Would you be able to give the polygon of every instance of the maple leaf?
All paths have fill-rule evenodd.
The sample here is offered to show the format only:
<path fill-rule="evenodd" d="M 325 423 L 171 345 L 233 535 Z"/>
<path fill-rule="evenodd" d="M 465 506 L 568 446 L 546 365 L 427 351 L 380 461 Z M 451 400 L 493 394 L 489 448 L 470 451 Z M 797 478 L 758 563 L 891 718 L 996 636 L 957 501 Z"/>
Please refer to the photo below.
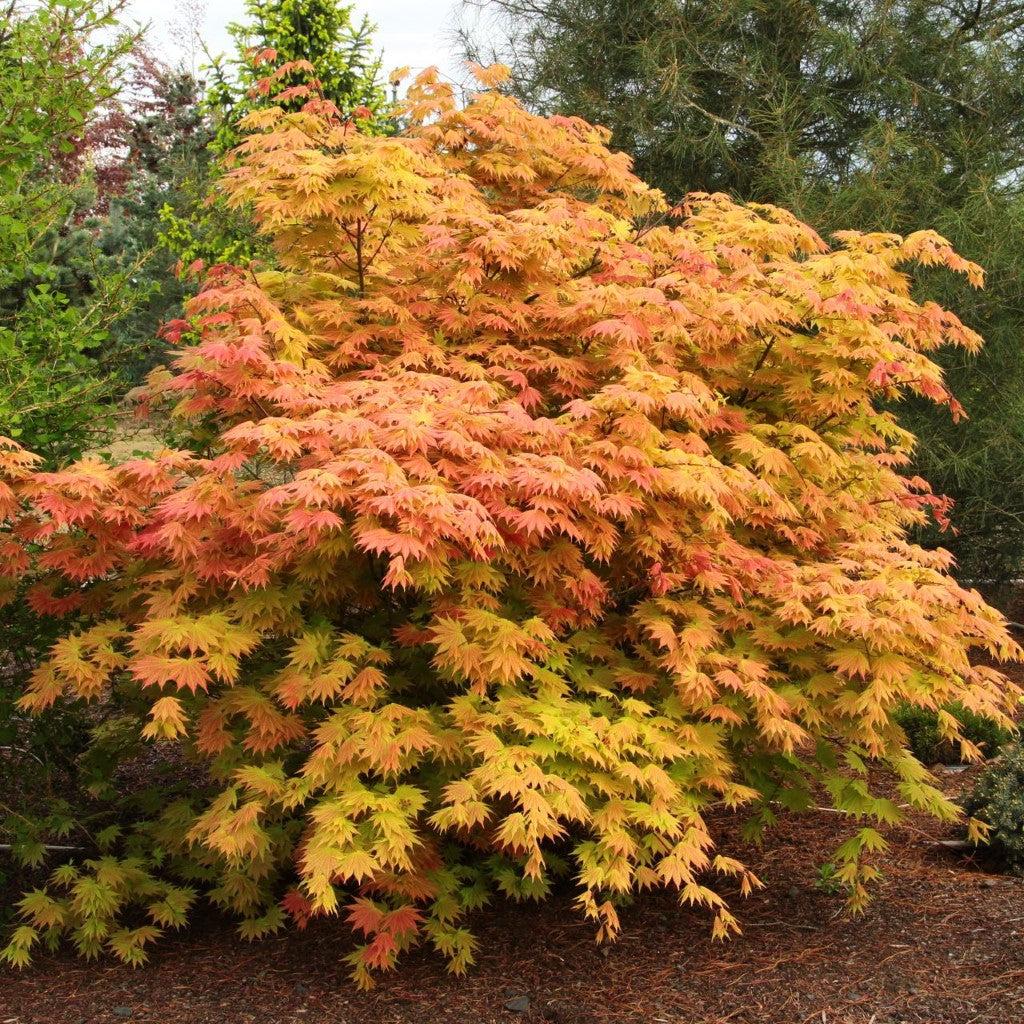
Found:
<path fill-rule="evenodd" d="M 141 734 L 146 739 L 160 738 L 173 740 L 187 733 L 187 721 L 182 704 L 177 698 L 170 696 L 159 699 L 152 707 L 149 713 L 151 721 L 144 727 Z"/>
<path fill-rule="evenodd" d="M 304 930 L 312 915 L 312 905 L 308 899 L 296 890 L 292 889 L 281 898 L 280 905 L 285 912 L 294 920 L 296 927 L 300 930 Z"/>

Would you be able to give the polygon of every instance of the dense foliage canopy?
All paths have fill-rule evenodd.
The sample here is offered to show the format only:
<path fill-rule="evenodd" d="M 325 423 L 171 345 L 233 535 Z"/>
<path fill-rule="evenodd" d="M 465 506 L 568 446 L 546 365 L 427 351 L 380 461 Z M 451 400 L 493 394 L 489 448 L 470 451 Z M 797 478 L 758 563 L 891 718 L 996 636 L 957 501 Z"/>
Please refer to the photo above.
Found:
<path fill-rule="evenodd" d="M 199 339 L 151 381 L 149 397 L 213 443 L 112 465 L 90 458 L 50 473 L 9 439 L 0 451 L 0 565 L 12 592 L 27 580 L 32 608 L 67 625 L 34 674 L 23 708 L 80 700 L 121 708 L 128 730 L 192 760 L 177 781 L 115 810 L 91 860 L 58 868 L 46 889 L 28 895 L 6 958 L 23 963 L 36 943 L 69 935 L 87 956 L 107 949 L 135 962 L 163 928 L 181 923 L 198 891 L 241 916 L 246 936 L 342 909 L 367 942 L 349 958 L 360 981 L 424 938 L 461 970 L 473 957 L 464 914 L 495 894 L 540 898 L 560 874 L 574 878 L 582 911 L 606 938 L 617 932 L 616 900 L 651 885 L 676 888 L 683 902 L 710 908 L 720 936 L 737 927 L 713 879 L 735 875 L 745 891 L 759 881 L 715 843 L 722 808 L 743 809 L 757 828 L 781 807 L 807 807 L 817 786 L 844 812 L 837 878 L 860 906 L 882 838 L 871 823 L 899 819 L 900 801 L 947 818 L 957 814 L 909 753 L 891 711 L 900 700 L 931 708 L 953 701 L 1003 722 L 1015 694 L 996 670 L 970 664 L 971 652 L 1015 656 L 999 615 L 948 576 L 949 556 L 913 545 L 906 534 L 945 507 L 922 480 L 902 474 L 914 440 L 881 405 L 906 392 L 957 409 L 930 354 L 944 344 L 975 351 L 981 341 L 950 312 L 913 298 L 904 266 L 944 267 L 980 284 L 982 274 L 937 236 L 843 233 L 833 249 L 785 210 L 703 195 L 673 209 L 606 148 L 607 134 L 575 118 L 537 116 L 490 88 L 461 108 L 429 74 L 411 88 L 401 137 L 374 137 L 316 95 L 297 112 L 276 106 L 254 113 L 226 187 L 275 242 L 276 270 L 214 268 L 188 312 Z M 899 777 L 896 799 L 871 791 L 868 761 L 885 762 Z M 955 737 L 957 720 L 941 712 L 942 731 Z"/>
<path fill-rule="evenodd" d="M 1024 246 L 1024 102 L 1024 4 L 1019 0 L 778 0 L 726 0 L 713 4 L 658 0 L 486 0 L 481 7 L 498 17 L 500 48 L 515 65 L 514 88 L 537 110 L 579 115 L 613 130 L 613 145 L 635 156 L 639 175 L 677 200 L 690 191 L 725 191 L 741 199 L 783 204 L 823 234 L 855 224 L 863 230 L 907 232 L 932 227 L 951 240 L 957 251 L 987 268 L 987 290 L 978 294 L 944 275 L 916 274 L 918 294 L 955 309 L 988 342 L 983 353 L 949 352 L 939 357 L 970 418 L 965 428 L 929 405 L 910 400 L 898 409 L 900 420 L 921 438 L 914 469 L 956 501 L 952 514 L 961 536 L 953 540 L 929 534 L 929 542 L 952 546 L 965 576 L 980 581 L 1018 577 L 1024 553 L 1024 351 L 1020 344 L 1024 291 L 1018 256 Z"/>

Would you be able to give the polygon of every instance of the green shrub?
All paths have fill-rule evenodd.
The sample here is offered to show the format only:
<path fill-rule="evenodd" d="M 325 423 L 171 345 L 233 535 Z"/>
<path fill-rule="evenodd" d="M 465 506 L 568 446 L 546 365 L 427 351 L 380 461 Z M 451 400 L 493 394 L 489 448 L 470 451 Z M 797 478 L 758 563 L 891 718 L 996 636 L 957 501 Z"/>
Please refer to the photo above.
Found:
<path fill-rule="evenodd" d="M 906 734 L 909 748 L 917 759 L 927 765 L 938 763 L 958 763 L 961 759 L 958 745 L 942 736 L 940 731 L 937 711 L 904 702 L 895 709 L 893 718 Z M 991 756 L 1002 746 L 1012 739 L 1011 734 L 992 720 L 985 718 L 957 703 L 952 703 L 942 707 L 961 723 L 962 736 L 981 748 L 986 756 Z"/>
<path fill-rule="evenodd" d="M 1015 874 L 1024 874 L 1024 748 L 1017 742 L 1004 747 L 999 756 L 991 761 L 964 802 L 965 813 L 986 822 L 991 828 L 989 851 L 1000 860 L 1005 869 Z"/>

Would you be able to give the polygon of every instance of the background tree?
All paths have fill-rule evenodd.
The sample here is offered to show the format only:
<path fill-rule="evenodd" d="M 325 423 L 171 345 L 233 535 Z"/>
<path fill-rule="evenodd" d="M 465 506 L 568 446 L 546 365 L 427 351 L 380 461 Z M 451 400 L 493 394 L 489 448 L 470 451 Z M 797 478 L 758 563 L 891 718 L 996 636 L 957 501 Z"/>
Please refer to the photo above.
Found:
<path fill-rule="evenodd" d="M 1024 397 L 1024 280 L 1017 266 L 1024 241 L 1021 187 L 1024 164 L 1024 5 L 1018 0 L 869 0 L 726 0 L 716 5 L 665 0 L 489 0 L 481 6 L 497 17 L 502 56 L 514 66 L 514 89 L 539 110 L 572 112 L 613 129 L 613 145 L 633 155 L 639 174 L 677 199 L 689 191 L 725 191 L 744 200 L 780 202 L 825 233 L 853 222 L 866 229 L 905 232 L 931 225 L 951 239 L 960 252 L 986 266 L 989 283 L 981 295 L 928 273 L 917 276 L 922 295 L 956 307 L 989 341 L 982 355 L 948 354 L 940 358 L 971 419 L 964 431 L 943 414 L 911 401 L 899 413 L 921 438 L 915 465 L 942 491 L 957 499 L 953 519 L 962 534 L 940 540 L 953 547 L 967 576 L 999 579 L 1016 575 L 1024 552 Z"/>
<path fill-rule="evenodd" d="M 120 368 L 133 383 L 140 383 L 145 373 L 166 354 L 166 346 L 157 340 L 161 325 L 182 315 L 182 302 L 195 288 L 176 271 L 178 264 L 191 262 L 205 254 L 188 250 L 188 244 L 197 245 L 195 223 L 204 223 L 204 206 L 212 179 L 214 124 L 205 107 L 203 88 L 191 71 L 161 62 L 145 46 L 138 46 L 130 57 L 128 89 L 124 101 L 124 124 L 117 156 L 124 180 L 100 225 L 97 248 L 110 263 L 135 267 L 134 277 L 139 287 L 134 305 L 111 328 L 131 357 Z M 222 239 L 231 231 L 242 240 L 253 233 L 241 216 L 224 217 L 217 244 L 219 255 L 244 257 L 246 250 L 233 252 Z"/>
<path fill-rule="evenodd" d="M 237 121 L 262 102 L 258 94 L 259 82 L 266 76 L 266 60 L 255 64 L 252 57 L 267 49 L 274 51 L 273 66 L 295 61 L 308 61 L 314 65 L 324 96 L 346 113 L 360 107 L 379 113 L 385 101 L 379 54 L 374 51 L 372 36 L 374 27 L 365 15 L 357 24 L 353 20 L 354 5 L 332 0 L 272 0 L 268 3 L 246 0 L 247 21 L 228 25 L 228 31 L 236 43 L 236 54 L 213 59 L 206 100 L 218 123 L 217 148 L 225 153 L 238 143 Z M 289 84 L 302 84 L 306 79 L 297 73 Z M 284 100 L 286 106 L 302 105 L 298 100 Z"/>
<path fill-rule="evenodd" d="M 121 349 L 110 346 L 111 327 L 136 300 L 131 267 L 110 270 L 95 249 L 98 228 L 91 218 L 102 211 L 117 178 L 117 168 L 104 159 L 117 137 L 116 70 L 136 42 L 133 34 L 117 29 L 125 4 L 119 0 L 49 0 L 41 4 L 9 4 L 0 15 L 0 88 L 4 96 L 4 114 L 0 122 L 0 431 L 28 439 L 35 450 L 55 460 L 83 449 L 106 420 L 111 398 L 122 388 Z"/>

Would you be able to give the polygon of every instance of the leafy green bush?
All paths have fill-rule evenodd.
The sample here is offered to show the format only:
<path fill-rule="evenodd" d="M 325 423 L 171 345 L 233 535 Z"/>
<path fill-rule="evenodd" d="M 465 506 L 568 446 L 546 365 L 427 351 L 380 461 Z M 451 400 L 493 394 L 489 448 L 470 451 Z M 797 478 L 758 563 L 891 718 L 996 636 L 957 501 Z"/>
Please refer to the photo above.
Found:
<path fill-rule="evenodd" d="M 114 343 L 113 326 L 140 300 L 149 286 L 135 283 L 134 263 L 118 267 L 103 258 L 96 245 L 100 174 L 95 156 L 102 147 L 116 148 L 120 140 L 112 133 L 121 65 L 136 42 L 137 35 L 119 26 L 125 0 L 47 0 L 40 4 L 11 3 L 0 12 L 0 92 L 4 97 L 4 115 L 0 124 L 0 433 L 21 438 L 53 465 L 86 451 L 111 425 L 112 403 L 125 389 L 120 368 L 125 353 Z"/>
<path fill-rule="evenodd" d="M 989 851 L 1002 862 L 1007 871 L 1017 874 L 1024 874 L 1024 748 L 1017 742 L 1004 747 L 999 756 L 990 762 L 964 803 L 966 813 L 985 822 L 991 827 Z"/>
<path fill-rule="evenodd" d="M 917 759 L 925 764 L 946 763 L 958 763 L 961 759 L 959 745 L 944 736 L 939 724 L 939 712 L 904 702 L 895 710 L 893 718 L 906 734 L 909 748 Z M 1011 734 L 992 720 L 985 718 L 957 703 L 951 703 L 942 708 L 959 721 L 962 736 L 980 748 L 986 756 L 991 756 L 997 749 L 1011 740 Z"/>

